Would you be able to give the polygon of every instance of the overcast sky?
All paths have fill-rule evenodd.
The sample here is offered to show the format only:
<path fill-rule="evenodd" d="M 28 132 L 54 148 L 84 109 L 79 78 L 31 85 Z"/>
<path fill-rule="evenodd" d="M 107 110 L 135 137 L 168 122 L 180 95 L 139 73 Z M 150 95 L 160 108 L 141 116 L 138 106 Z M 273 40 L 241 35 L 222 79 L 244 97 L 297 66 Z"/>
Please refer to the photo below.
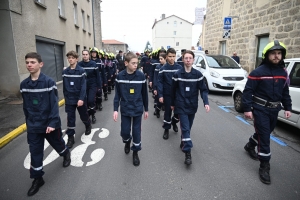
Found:
<path fill-rule="evenodd" d="M 206 0 L 102 0 L 101 7 L 102 12 L 101 14 L 103 39 L 115 39 L 119 41 L 127 43 L 131 49 L 139 52 L 143 51 L 148 40 L 152 45 L 152 29 L 155 19 L 160 20 L 163 13 L 167 16 L 175 15 L 188 21 L 194 24 L 195 16 L 195 7 L 206 7 Z M 201 32 L 201 25 L 193 25 L 193 45 L 195 46 Z"/>

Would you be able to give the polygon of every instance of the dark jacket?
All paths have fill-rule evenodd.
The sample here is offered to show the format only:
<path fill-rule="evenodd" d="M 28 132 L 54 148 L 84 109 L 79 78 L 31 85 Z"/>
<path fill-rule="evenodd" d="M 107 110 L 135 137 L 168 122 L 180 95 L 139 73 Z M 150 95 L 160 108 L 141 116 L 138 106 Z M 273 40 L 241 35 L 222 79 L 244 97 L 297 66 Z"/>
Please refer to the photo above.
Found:
<path fill-rule="evenodd" d="M 89 88 L 96 87 L 101 88 L 100 78 L 99 75 L 99 71 L 95 61 L 91 60 L 88 62 L 86 62 L 82 61 L 77 64 L 82 67 L 85 71 L 87 76 L 87 88 Z"/>
<path fill-rule="evenodd" d="M 183 67 L 184 67 L 184 64 L 182 60 L 182 55 L 177 61 L 177 63 Z"/>
<path fill-rule="evenodd" d="M 161 64 L 158 64 L 155 69 L 153 79 L 153 85 L 152 86 L 154 90 L 158 90 L 157 83 L 158 85 L 158 76 L 160 68 L 164 65 Z"/>
<path fill-rule="evenodd" d="M 35 81 L 32 81 L 30 76 L 21 82 L 20 87 L 20 91 L 22 95 L 23 99 L 23 109 L 25 116 L 26 120 L 27 132 L 30 133 L 45 133 L 48 126 L 56 129 L 61 127 L 61 121 L 59 116 L 58 101 L 58 96 L 56 83 L 49 77 L 40 72 L 39 78 Z"/>
<path fill-rule="evenodd" d="M 160 64 L 158 60 L 156 59 L 151 59 L 150 62 L 151 66 L 148 71 L 149 78 L 149 82 L 153 82 L 155 69 L 156 69 L 156 66 Z"/>
<path fill-rule="evenodd" d="M 232 60 L 233 58 L 239 65 L 240 61 L 240 60 L 239 56 L 232 56 Z"/>
<path fill-rule="evenodd" d="M 197 112 L 198 106 L 198 101 L 199 91 L 200 89 L 200 94 L 203 101 L 204 105 L 209 105 L 208 98 L 208 90 L 203 80 L 204 77 L 201 72 L 193 68 L 192 68 L 190 73 L 187 73 L 183 67 L 176 72 L 175 72 L 173 76 L 171 99 L 171 106 L 175 106 L 174 114 L 193 114 Z"/>
<path fill-rule="evenodd" d="M 167 63 L 162 67 L 161 66 L 158 76 L 158 85 L 157 83 L 158 91 L 158 97 L 160 98 L 164 96 L 165 95 L 171 95 L 172 78 L 175 72 L 182 68 L 179 64 L 175 63 L 173 64 L 175 65 L 169 65 L 171 64 Z"/>
<path fill-rule="evenodd" d="M 66 104 L 71 105 L 76 105 L 79 99 L 80 100 L 85 101 L 86 95 L 86 74 L 84 69 L 78 65 L 76 65 L 75 69 L 72 70 L 70 67 L 66 68 L 62 73 L 63 81 L 63 92 L 65 99 Z"/>
<path fill-rule="evenodd" d="M 287 77 L 287 73 L 284 69 L 284 64 L 280 66 L 273 66 L 270 64 L 266 63 L 261 65 L 250 73 L 244 90 L 243 92 L 243 96 L 242 100 L 243 104 L 244 112 L 248 112 L 251 111 L 251 107 L 261 110 L 267 108 L 253 102 L 252 95 L 263 99 L 270 102 L 281 102 L 285 110 L 290 111 L 292 107 L 291 100 L 289 93 L 289 87 L 286 83 Z M 268 108 L 269 109 L 277 111 L 282 110 L 280 105 L 276 108 Z"/>
<path fill-rule="evenodd" d="M 126 70 L 124 70 L 117 74 L 116 81 L 114 103 L 114 111 L 118 111 L 118 107 L 120 106 L 121 115 L 133 117 L 142 115 L 144 111 L 148 112 L 148 99 L 147 84 L 145 76 L 143 73 L 137 70 L 132 74 L 128 74 Z"/>
<path fill-rule="evenodd" d="M 118 62 L 118 68 L 119 72 L 125 69 L 125 65 L 124 62 L 125 60 L 123 55 L 123 59 L 120 55 L 119 53 L 117 56 L 116 54 L 116 58 Z"/>
<path fill-rule="evenodd" d="M 105 75 L 105 73 L 104 64 L 100 58 L 96 58 L 98 59 L 92 60 L 96 62 L 96 66 L 98 67 L 100 84 L 102 86 L 103 84 L 107 84 L 107 79 Z"/>
<path fill-rule="evenodd" d="M 147 77 L 149 74 L 148 73 L 149 69 L 151 66 L 149 57 L 146 55 L 144 55 L 141 60 L 141 67 L 143 67 L 143 71 L 146 75 L 147 73 Z"/>

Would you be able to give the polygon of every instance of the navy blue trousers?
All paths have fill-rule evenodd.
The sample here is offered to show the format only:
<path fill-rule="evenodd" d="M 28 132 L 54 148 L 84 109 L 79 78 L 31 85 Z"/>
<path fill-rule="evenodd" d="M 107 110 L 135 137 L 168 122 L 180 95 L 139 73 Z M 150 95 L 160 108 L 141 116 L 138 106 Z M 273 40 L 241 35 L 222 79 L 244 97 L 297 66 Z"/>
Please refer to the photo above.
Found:
<path fill-rule="evenodd" d="M 88 111 L 89 115 L 94 115 L 96 111 L 95 110 L 95 104 L 97 89 L 97 87 L 88 87 L 87 90 L 87 101 Z"/>
<path fill-rule="evenodd" d="M 80 118 L 85 125 L 85 126 L 89 126 L 91 124 L 88 112 L 87 111 L 87 107 L 85 102 L 83 105 L 79 107 L 76 105 L 70 105 L 66 104 L 65 107 L 65 111 L 67 114 L 67 129 L 66 133 L 68 136 L 72 136 L 75 134 L 76 122 L 76 109 L 78 110 L 80 117 Z"/>
<path fill-rule="evenodd" d="M 127 143 L 132 141 L 130 140 L 133 140 L 131 150 L 134 151 L 140 151 L 141 149 L 141 125 L 142 115 L 140 116 L 132 117 L 121 115 L 121 136 L 123 140 L 123 143 Z M 132 137 L 131 134 L 131 125 L 132 127 Z"/>
<path fill-rule="evenodd" d="M 55 150 L 60 156 L 65 156 L 69 151 L 70 150 L 66 147 L 65 142 L 62 137 L 62 132 L 60 128 L 55 130 L 48 134 L 44 133 L 28 133 L 27 136 L 27 140 L 29 145 L 29 149 L 31 156 L 30 177 L 31 178 L 38 178 L 43 176 L 44 174 L 43 167 L 44 145 L 45 138 L 49 143 Z"/>
<path fill-rule="evenodd" d="M 164 117 L 164 123 L 162 127 L 165 129 L 171 129 L 171 124 L 175 124 L 179 122 L 178 114 L 174 114 L 171 121 L 171 117 L 172 113 L 171 106 L 171 97 L 166 95 L 165 97 L 164 95 L 164 104 L 165 108 Z"/>
<path fill-rule="evenodd" d="M 181 138 L 182 150 L 184 152 L 190 152 L 193 145 L 190 135 L 191 127 L 192 127 L 195 115 L 196 114 L 179 114 L 180 123 L 181 133 Z"/>
<path fill-rule="evenodd" d="M 102 103 L 102 88 L 99 89 L 99 87 L 96 94 L 96 103 L 98 104 Z"/>
<path fill-rule="evenodd" d="M 254 121 L 255 133 L 249 138 L 249 142 L 254 146 L 257 146 L 258 153 L 258 157 L 260 161 L 268 161 L 271 159 L 270 144 L 270 135 L 271 133 L 274 129 L 276 125 L 278 115 L 278 111 L 273 111 L 269 109 L 261 110 L 257 110 L 257 109 L 252 111 L 254 119 Z"/>

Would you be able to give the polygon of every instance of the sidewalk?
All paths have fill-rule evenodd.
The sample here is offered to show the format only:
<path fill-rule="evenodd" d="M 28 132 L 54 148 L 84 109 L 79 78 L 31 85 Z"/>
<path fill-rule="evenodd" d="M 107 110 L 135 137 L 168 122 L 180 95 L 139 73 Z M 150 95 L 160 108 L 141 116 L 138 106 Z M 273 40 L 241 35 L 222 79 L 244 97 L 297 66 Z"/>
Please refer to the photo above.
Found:
<path fill-rule="evenodd" d="M 25 121 L 25 117 L 23 113 L 23 102 L 22 98 L 11 98 L 1 97 L 0 95 L 0 149 L 3 145 L 1 143 L 4 136 L 7 136 L 10 132 L 14 135 L 19 135 L 21 131 L 23 133 L 26 126 L 24 125 Z M 62 82 L 58 82 L 57 85 L 59 101 L 63 100 L 63 86 Z M 7 139 L 9 141 L 15 137 Z"/>

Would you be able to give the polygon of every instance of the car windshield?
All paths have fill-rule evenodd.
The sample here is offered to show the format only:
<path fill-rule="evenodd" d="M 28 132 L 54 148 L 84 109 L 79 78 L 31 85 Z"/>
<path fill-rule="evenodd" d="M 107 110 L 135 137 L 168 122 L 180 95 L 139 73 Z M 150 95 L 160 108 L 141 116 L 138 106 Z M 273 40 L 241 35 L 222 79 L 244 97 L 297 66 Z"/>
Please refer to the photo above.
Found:
<path fill-rule="evenodd" d="M 220 55 L 212 56 L 214 55 L 206 55 L 206 59 L 208 63 L 209 67 L 214 68 L 228 68 L 232 69 L 236 68 L 240 68 L 238 64 L 229 57 Z"/>

